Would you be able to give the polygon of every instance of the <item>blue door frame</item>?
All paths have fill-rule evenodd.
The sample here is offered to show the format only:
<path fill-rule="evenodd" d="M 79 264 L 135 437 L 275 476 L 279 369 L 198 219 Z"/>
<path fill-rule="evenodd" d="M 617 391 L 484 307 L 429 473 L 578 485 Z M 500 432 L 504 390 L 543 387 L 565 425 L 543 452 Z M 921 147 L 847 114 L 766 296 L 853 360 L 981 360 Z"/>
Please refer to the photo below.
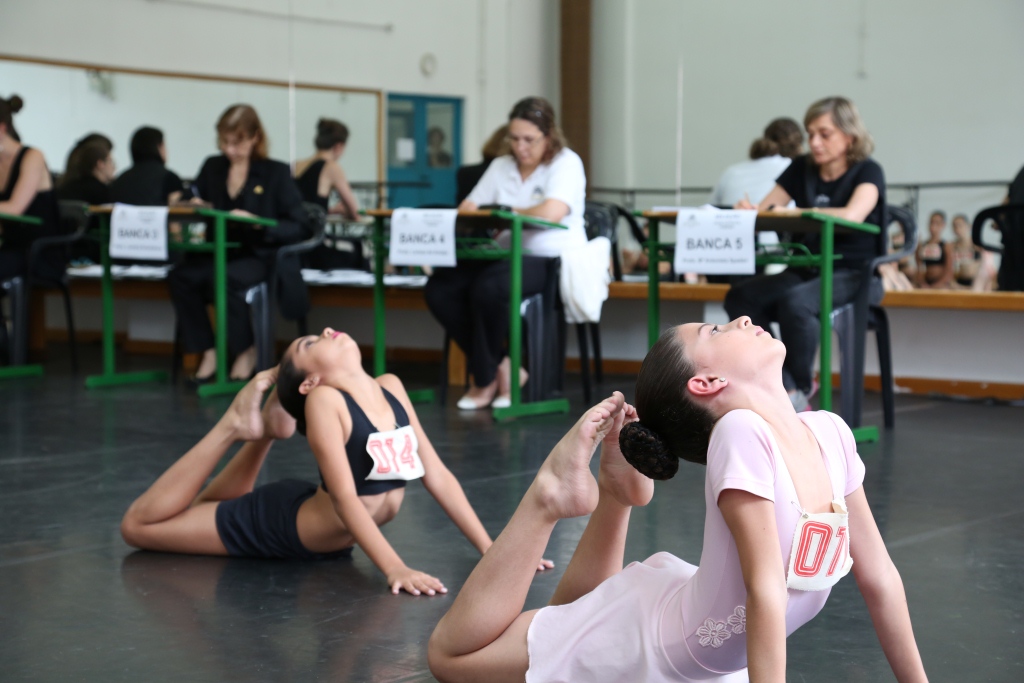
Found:
<path fill-rule="evenodd" d="M 454 205 L 456 190 L 456 170 L 461 164 L 462 123 L 461 118 L 462 98 L 456 98 L 400 94 L 389 94 L 387 120 L 388 206 L 392 208 L 431 205 Z M 447 120 L 450 112 L 450 130 L 444 130 L 443 126 L 429 125 L 430 112 L 442 113 Z M 434 131 L 435 154 L 430 154 L 429 141 L 433 127 L 440 130 L 440 136 Z"/>

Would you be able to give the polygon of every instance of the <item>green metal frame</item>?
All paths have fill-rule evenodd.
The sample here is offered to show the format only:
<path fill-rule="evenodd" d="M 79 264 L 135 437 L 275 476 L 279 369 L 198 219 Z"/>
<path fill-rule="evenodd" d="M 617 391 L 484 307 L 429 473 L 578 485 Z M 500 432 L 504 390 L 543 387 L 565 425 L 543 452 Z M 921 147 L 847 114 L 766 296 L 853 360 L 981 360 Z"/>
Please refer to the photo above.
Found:
<path fill-rule="evenodd" d="M 881 230 L 878 226 L 850 221 L 831 215 L 814 211 L 803 211 L 798 218 L 815 221 L 821 224 L 821 249 L 818 255 L 767 254 L 756 257 L 758 265 L 774 263 L 803 267 L 819 267 L 821 272 L 820 340 L 819 393 L 819 405 L 822 410 L 832 410 L 832 373 L 831 318 L 833 295 L 833 283 L 834 261 L 841 257 L 834 254 L 835 226 L 875 234 Z M 660 241 L 660 218 L 648 218 L 649 235 L 646 245 L 648 252 L 648 349 L 656 342 L 660 333 L 660 296 L 658 272 L 658 262 L 669 260 L 665 247 L 673 245 Z M 878 428 L 869 426 L 853 430 L 858 442 L 877 441 L 879 437 Z"/>
<path fill-rule="evenodd" d="M 8 379 L 28 377 L 38 377 L 43 375 L 44 371 L 42 365 L 36 364 L 24 364 L 16 366 L 8 366 L 0 367 L 0 379 Z M 41 225 L 42 221 L 39 217 L 4 213 L 0 213 L 0 222 L 10 222 L 36 226 Z M 1 318 L 0 324 L 4 324 Z"/>
<path fill-rule="evenodd" d="M 512 236 L 510 249 L 501 248 L 493 240 L 478 238 L 457 238 L 456 257 L 461 260 L 510 260 L 509 339 L 510 377 L 518 377 L 522 361 L 522 322 L 520 314 L 522 298 L 522 234 L 524 223 L 555 229 L 567 229 L 564 225 L 507 211 L 493 210 L 489 216 L 509 221 Z M 374 286 L 374 371 L 377 376 L 384 374 L 386 365 L 385 332 L 385 292 L 383 274 L 386 249 L 385 234 L 386 216 L 380 215 L 375 217 L 373 236 L 375 281 Z M 569 412 L 569 401 L 563 398 L 524 403 L 521 397 L 521 387 L 514 380 L 511 384 L 510 407 L 492 409 L 493 418 L 500 421 L 523 416 Z M 432 390 L 410 392 L 410 400 L 431 401 L 435 398 Z"/>
<path fill-rule="evenodd" d="M 229 381 L 227 366 L 227 250 L 240 245 L 227 242 L 227 223 L 231 221 L 265 227 L 275 227 L 277 222 L 271 219 L 235 215 L 225 211 L 196 207 L 191 214 L 212 220 L 215 240 L 201 244 L 179 243 L 169 244 L 169 248 L 178 251 L 212 253 L 214 257 L 215 325 L 215 349 L 217 360 L 215 380 L 198 388 L 198 394 L 202 397 L 237 393 L 246 383 L 242 381 Z M 101 282 L 103 317 L 103 373 L 86 377 L 86 388 L 96 388 L 165 381 L 168 373 L 161 371 L 131 372 L 116 372 L 113 281 L 109 251 L 110 212 L 104 211 L 96 214 L 100 220 L 98 237 L 103 272 Z M 170 222 L 188 215 L 169 215 Z"/>

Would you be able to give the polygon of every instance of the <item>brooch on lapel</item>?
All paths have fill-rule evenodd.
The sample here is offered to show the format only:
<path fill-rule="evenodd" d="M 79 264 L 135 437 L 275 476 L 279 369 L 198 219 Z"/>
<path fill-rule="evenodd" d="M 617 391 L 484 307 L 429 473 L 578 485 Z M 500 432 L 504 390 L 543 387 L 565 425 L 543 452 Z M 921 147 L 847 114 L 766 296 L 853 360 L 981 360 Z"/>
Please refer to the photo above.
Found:
<path fill-rule="evenodd" d="M 257 195 L 262 195 L 264 191 L 262 186 L 260 185 L 256 185 L 253 190 L 253 193 Z"/>

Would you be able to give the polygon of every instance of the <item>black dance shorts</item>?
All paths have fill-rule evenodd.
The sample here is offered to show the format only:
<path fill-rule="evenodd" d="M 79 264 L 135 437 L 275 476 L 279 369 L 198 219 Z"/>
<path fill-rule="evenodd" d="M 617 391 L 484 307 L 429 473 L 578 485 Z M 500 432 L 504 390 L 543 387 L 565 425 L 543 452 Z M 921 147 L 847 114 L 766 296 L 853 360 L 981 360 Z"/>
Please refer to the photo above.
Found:
<path fill-rule="evenodd" d="M 322 554 L 309 551 L 301 543 L 297 529 L 297 516 L 300 506 L 316 492 L 317 486 L 307 482 L 289 479 L 262 486 L 238 498 L 219 502 L 216 511 L 216 525 L 219 536 L 230 556 L 254 558 L 320 560 L 351 556 L 352 547 L 331 553 Z"/>

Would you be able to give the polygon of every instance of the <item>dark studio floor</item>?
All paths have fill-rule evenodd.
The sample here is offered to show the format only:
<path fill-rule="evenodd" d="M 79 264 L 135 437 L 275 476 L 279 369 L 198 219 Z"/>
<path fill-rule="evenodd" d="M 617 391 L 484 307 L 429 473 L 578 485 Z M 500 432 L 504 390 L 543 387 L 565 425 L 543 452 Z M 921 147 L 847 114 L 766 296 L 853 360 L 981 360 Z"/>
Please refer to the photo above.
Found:
<path fill-rule="evenodd" d="M 392 596 L 368 558 L 357 550 L 353 559 L 311 564 L 134 553 L 120 538 L 117 524 L 128 504 L 217 420 L 230 399 L 200 400 L 186 388 L 157 385 L 88 391 L 58 356 L 44 379 L 0 381 L 0 681 L 430 681 L 424 649 L 430 633 L 477 561 L 475 552 L 420 485 L 410 485 L 403 510 L 385 533 L 407 564 L 440 577 L 452 591 L 446 598 Z M 918 641 L 932 681 L 1024 681 L 1024 503 L 1019 492 L 1024 478 L 1024 408 L 899 396 L 896 430 L 860 450 L 867 467 L 866 492 L 906 586 Z M 496 426 L 486 414 L 465 415 L 433 404 L 417 408 L 429 436 L 461 482 L 490 533 L 497 536 L 550 447 L 583 409 L 577 376 L 569 376 L 573 415 L 533 418 Z M 789 681 L 884 681 L 892 679 L 852 576 L 838 584 L 824 612 L 788 640 Z M 666 550 L 695 563 L 699 558 L 703 525 L 703 471 L 685 463 L 675 479 L 658 485 L 654 503 L 633 513 L 627 561 Z M 581 519 L 560 523 L 547 552 L 558 568 L 536 578 L 527 608 L 540 607 L 549 598 L 586 522 Z M 275 445 L 262 476 L 266 482 L 285 477 L 316 478 L 315 463 L 302 438 Z M 422 386 L 436 376 L 434 368 L 413 368 L 404 373 L 409 386 Z M 632 377 L 607 378 L 605 388 L 632 391 Z M 878 397 L 868 394 L 866 422 L 880 421 Z M 124 365 L 161 366 L 165 361 L 137 357 Z M 99 359 L 99 347 L 85 346 L 82 358 Z"/>

